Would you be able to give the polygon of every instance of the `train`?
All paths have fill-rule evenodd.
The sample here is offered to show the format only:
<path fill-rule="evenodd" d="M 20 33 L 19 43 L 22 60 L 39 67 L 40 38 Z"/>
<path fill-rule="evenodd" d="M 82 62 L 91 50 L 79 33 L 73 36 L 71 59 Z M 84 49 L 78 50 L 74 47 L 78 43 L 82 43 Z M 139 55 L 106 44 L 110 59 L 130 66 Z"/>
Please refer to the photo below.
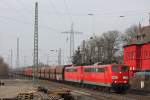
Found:
<path fill-rule="evenodd" d="M 71 83 L 76 84 L 83 86 L 91 86 L 98 88 L 102 88 L 109 91 L 112 90 L 119 93 L 123 92 L 129 89 L 130 85 L 129 84 L 129 67 L 121 64 L 111 64 L 107 65 L 99 65 L 81 66 L 72 66 L 74 65 L 68 66 L 44 66 L 39 68 L 38 70 L 38 74 L 36 74 L 36 77 L 43 79 L 51 80 L 59 82 Z M 33 75 L 32 73 L 33 73 L 32 67 L 27 67 L 29 68 L 21 68 L 14 71 L 13 70 L 14 74 L 19 75 L 30 77 L 34 76 Z"/>
<path fill-rule="evenodd" d="M 42 79 L 52 80 L 60 82 L 75 83 L 82 85 L 88 85 L 98 87 L 106 88 L 109 90 L 111 89 L 118 92 L 125 91 L 129 89 L 130 88 L 139 90 L 150 91 L 150 84 L 149 86 L 150 80 L 150 31 L 150 25 L 139 29 L 144 31 L 140 34 L 137 34 L 132 40 L 123 47 L 124 51 L 124 59 L 123 64 L 119 64 L 99 65 L 79 66 L 68 65 L 66 66 L 60 65 L 62 66 L 44 66 L 39 68 L 38 70 L 38 74 L 36 74 L 36 77 L 38 77 Z M 32 67 L 27 67 L 29 68 L 20 68 L 13 71 L 17 75 L 22 75 L 30 77 L 32 77 L 33 73 Z"/>

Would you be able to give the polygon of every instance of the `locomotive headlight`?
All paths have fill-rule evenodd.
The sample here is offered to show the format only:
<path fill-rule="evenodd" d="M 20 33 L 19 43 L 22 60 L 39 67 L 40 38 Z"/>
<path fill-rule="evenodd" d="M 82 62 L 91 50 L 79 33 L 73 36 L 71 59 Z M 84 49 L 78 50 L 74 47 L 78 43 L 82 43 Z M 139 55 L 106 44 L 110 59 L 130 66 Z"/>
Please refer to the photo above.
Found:
<path fill-rule="evenodd" d="M 128 76 L 123 76 L 123 79 L 128 79 Z"/>
<path fill-rule="evenodd" d="M 112 76 L 112 79 L 118 79 L 118 76 Z"/>
<path fill-rule="evenodd" d="M 127 81 L 124 81 L 124 83 L 127 83 Z"/>

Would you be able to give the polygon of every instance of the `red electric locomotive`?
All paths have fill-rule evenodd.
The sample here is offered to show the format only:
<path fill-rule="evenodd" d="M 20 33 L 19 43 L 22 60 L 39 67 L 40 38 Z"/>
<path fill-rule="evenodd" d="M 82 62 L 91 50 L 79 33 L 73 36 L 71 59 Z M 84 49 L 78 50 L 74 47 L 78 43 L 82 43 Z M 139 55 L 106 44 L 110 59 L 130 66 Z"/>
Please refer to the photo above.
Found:
<path fill-rule="evenodd" d="M 75 66 L 77 67 L 71 66 L 73 67 L 66 67 L 65 70 L 64 75 L 65 81 L 76 82 L 81 83 L 83 79 L 83 67 L 81 66 Z"/>
<path fill-rule="evenodd" d="M 128 75 L 129 77 L 128 67 L 123 65 L 115 65 L 111 64 L 113 65 L 107 65 L 91 66 L 86 66 L 82 69 L 84 70 L 83 77 L 83 83 L 94 85 L 102 86 L 111 87 L 116 90 L 118 91 L 119 90 L 123 90 L 128 89 L 128 82 L 129 78 Z"/>

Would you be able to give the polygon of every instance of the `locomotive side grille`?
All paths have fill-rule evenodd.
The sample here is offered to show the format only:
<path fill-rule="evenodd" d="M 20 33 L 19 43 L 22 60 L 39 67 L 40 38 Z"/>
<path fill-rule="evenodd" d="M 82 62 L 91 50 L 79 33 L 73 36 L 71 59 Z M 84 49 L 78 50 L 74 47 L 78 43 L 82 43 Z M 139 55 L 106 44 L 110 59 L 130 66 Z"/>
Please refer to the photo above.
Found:
<path fill-rule="evenodd" d="M 112 79 L 118 79 L 118 76 L 112 76 Z"/>
<path fill-rule="evenodd" d="M 123 76 L 123 79 L 128 79 L 128 76 Z"/>

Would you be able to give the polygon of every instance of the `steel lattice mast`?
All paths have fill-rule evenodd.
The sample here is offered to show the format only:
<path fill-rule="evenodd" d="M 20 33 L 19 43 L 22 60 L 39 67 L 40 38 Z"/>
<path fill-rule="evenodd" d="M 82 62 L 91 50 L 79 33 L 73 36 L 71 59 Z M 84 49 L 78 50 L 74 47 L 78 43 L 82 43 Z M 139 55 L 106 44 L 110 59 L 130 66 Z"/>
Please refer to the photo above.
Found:
<path fill-rule="evenodd" d="M 39 79 L 34 76 L 37 76 L 38 70 L 38 4 L 36 1 L 35 6 L 35 16 L 34 29 L 34 51 L 33 64 L 33 81 L 34 83 L 38 81 L 36 80 Z"/>
<path fill-rule="evenodd" d="M 16 63 L 16 67 L 19 68 L 20 67 L 19 62 L 19 38 L 17 38 L 17 56 Z"/>
<path fill-rule="evenodd" d="M 74 31 L 73 22 L 71 25 L 71 30 L 69 31 L 65 31 L 61 33 L 71 34 L 70 35 L 70 63 L 71 61 L 71 60 L 74 54 L 74 43 L 75 45 L 74 40 L 74 35 L 77 34 L 84 34 L 82 32 Z"/>

